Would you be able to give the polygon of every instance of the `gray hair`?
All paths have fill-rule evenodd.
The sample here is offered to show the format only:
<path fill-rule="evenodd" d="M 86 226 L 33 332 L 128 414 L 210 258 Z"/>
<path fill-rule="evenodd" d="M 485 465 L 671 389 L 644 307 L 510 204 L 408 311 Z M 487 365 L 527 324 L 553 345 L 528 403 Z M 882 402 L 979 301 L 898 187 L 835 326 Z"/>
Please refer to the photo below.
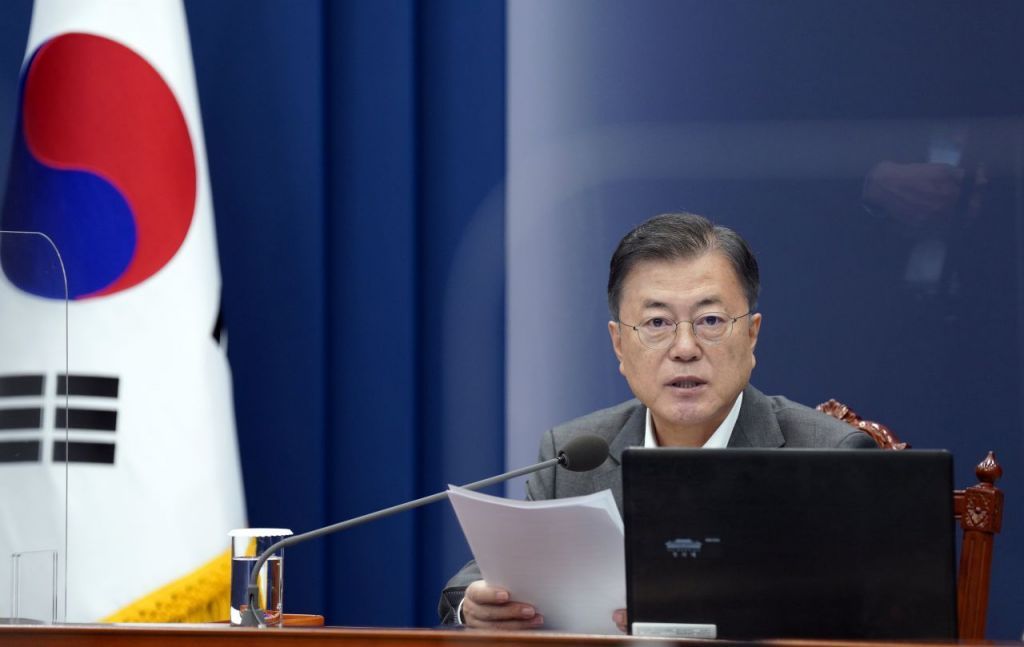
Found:
<path fill-rule="evenodd" d="M 704 217 L 689 213 L 681 212 L 657 215 L 638 226 L 624 236 L 611 258 L 608 285 L 608 303 L 612 319 L 618 320 L 622 286 L 627 276 L 637 264 L 646 261 L 662 261 L 692 258 L 711 251 L 720 251 L 731 264 L 741 284 L 751 311 L 755 309 L 760 289 L 759 269 L 756 259 L 745 240 L 733 230 L 726 227 L 714 225 Z"/>

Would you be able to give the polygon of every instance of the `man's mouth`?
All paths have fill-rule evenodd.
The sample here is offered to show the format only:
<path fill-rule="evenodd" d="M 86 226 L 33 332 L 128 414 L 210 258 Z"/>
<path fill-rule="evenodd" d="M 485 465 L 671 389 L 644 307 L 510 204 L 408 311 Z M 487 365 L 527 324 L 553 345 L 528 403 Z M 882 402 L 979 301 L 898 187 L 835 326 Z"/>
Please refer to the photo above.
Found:
<path fill-rule="evenodd" d="M 694 389 L 706 384 L 706 382 L 697 378 L 687 377 L 683 377 L 672 381 L 668 385 L 674 388 L 685 389 Z"/>

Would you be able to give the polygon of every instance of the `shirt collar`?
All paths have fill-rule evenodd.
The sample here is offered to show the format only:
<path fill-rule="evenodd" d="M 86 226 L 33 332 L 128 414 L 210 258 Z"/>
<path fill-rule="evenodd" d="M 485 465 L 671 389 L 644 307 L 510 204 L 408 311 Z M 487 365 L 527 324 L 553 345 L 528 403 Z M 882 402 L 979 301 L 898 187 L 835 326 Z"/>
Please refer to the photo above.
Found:
<path fill-rule="evenodd" d="M 743 393 L 740 392 L 729 413 L 711 436 L 702 447 L 707 448 L 726 448 L 730 440 L 742 405 Z M 653 428 L 651 412 L 647 407 L 645 427 L 644 447 L 649 448 L 659 447 Z"/>

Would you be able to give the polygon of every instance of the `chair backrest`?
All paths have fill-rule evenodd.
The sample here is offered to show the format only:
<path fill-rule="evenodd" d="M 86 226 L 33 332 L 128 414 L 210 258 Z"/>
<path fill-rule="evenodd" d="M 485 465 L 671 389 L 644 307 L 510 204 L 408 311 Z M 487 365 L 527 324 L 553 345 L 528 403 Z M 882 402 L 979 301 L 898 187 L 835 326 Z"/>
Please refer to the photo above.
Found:
<path fill-rule="evenodd" d="M 954 516 L 959 523 L 963 533 L 957 583 L 957 607 L 959 639 L 984 639 L 994 541 L 994 537 L 1001 529 L 1003 509 L 1003 492 L 994 484 L 1002 476 L 1002 470 L 992 451 L 974 470 L 980 482 L 963 490 L 953 490 Z M 878 423 L 864 420 L 846 405 L 832 399 L 816 408 L 869 434 L 882 449 L 906 450 L 910 445 L 899 440 L 889 428 Z"/>

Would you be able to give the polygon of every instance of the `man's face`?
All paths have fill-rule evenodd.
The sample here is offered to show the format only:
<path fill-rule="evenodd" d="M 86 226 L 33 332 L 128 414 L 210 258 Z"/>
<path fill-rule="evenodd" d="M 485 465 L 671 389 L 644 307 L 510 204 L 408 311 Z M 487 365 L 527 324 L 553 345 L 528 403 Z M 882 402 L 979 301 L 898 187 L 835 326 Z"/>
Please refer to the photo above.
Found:
<path fill-rule="evenodd" d="M 758 313 L 736 321 L 730 335 L 713 344 L 696 338 L 690 325 L 682 322 L 671 347 L 655 350 L 642 344 L 635 331 L 625 324 L 638 325 L 654 317 L 662 317 L 676 322 L 693 320 L 708 312 L 726 313 L 730 318 L 748 313 L 748 304 L 739 280 L 727 258 L 719 252 L 711 252 L 689 259 L 641 262 L 630 271 L 623 283 L 618 316 L 624 324 L 609 322 L 609 330 L 620 370 L 636 397 L 650 409 L 660 439 L 671 433 L 684 434 L 691 438 L 708 437 L 726 417 L 736 398 L 748 383 L 755 361 L 754 352 L 762 316 Z"/>

